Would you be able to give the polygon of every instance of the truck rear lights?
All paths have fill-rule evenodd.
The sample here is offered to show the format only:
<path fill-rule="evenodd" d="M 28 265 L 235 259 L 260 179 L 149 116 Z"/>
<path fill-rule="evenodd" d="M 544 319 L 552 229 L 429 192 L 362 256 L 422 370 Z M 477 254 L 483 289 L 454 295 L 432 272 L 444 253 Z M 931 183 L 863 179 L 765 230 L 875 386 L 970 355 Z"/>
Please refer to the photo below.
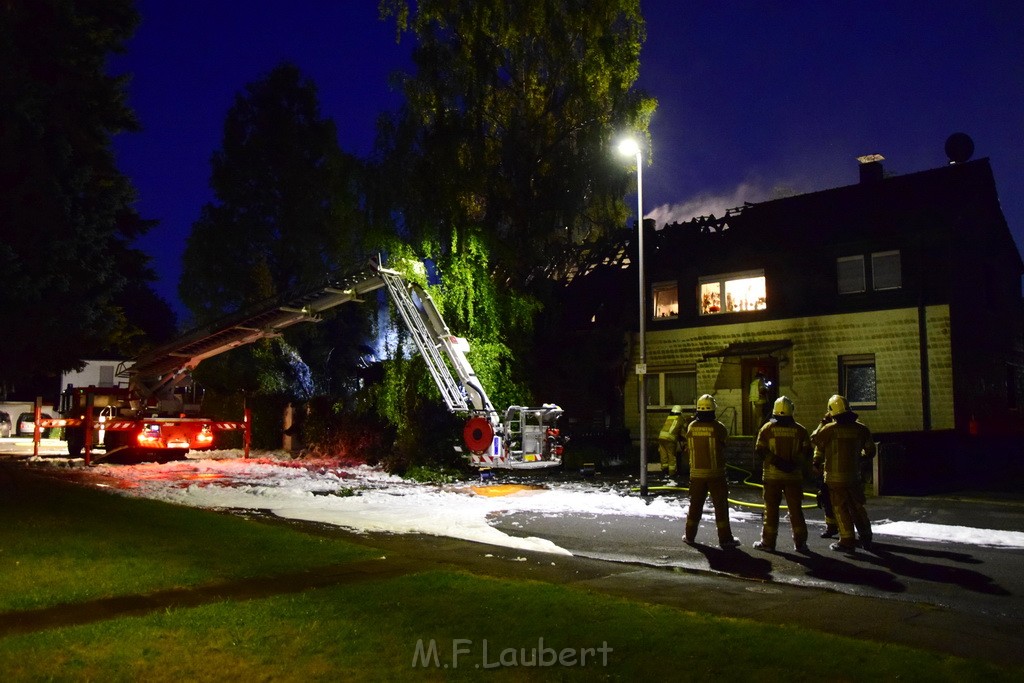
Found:
<path fill-rule="evenodd" d="M 140 445 L 159 445 L 161 436 L 161 429 L 159 424 L 149 423 L 145 423 L 137 438 Z"/>
<path fill-rule="evenodd" d="M 214 438 L 211 425 L 207 424 L 204 424 L 198 433 L 195 438 L 195 446 L 199 447 L 212 445 Z"/>

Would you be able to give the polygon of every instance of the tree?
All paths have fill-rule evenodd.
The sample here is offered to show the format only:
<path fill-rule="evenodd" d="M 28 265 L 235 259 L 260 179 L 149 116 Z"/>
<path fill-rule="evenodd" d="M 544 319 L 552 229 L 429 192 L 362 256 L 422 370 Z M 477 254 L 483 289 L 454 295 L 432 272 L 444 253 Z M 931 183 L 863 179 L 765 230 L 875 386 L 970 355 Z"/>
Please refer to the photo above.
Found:
<path fill-rule="evenodd" d="M 0 268 L 5 286 L 0 289 L 0 310 L 4 316 L 5 352 L 0 358 L 0 383 L 9 386 L 41 374 L 53 375 L 81 365 L 81 359 L 104 350 L 132 354 L 145 339 L 116 301 L 127 286 L 146 288 L 154 278 L 144 255 L 130 247 L 131 241 L 152 226 L 134 211 L 135 192 L 129 180 L 117 170 L 111 149 L 112 135 L 138 128 L 125 96 L 126 78 L 105 75 L 106 57 L 121 50 L 138 22 L 132 1 L 38 0 L 0 4 L 0 159 Z M 130 272 L 120 266 L 133 262 Z"/>
<path fill-rule="evenodd" d="M 457 243 L 467 244 L 466 234 L 478 228 L 501 276 L 519 285 L 566 246 L 596 239 L 624 223 L 627 170 L 611 151 L 614 138 L 626 131 L 644 136 L 655 102 L 634 89 L 644 28 L 638 0 L 532 0 L 510 3 L 505 0 L 381 0 L 382 15 L 394 18 L 400 35 L 410 32 L 417 41 L 412 55 L 417 72 L 404 80 L 405 108 L 387 129 L 389 176 L 401 176 L 406 196 L 401 198 L 405 227 L 413 238 L 444 243 L 450 230 L 462 233 Z"/>
<path fill-rule="evenodd" d="M 211 179 L 216 201 L 205 206 L 187 241 L 179 290 L 181 298 L 200 324 L 291 292 L 297 288 L 325 281 L 329 274 L 358 260 L 361 218 L 354 190 L 359 165 L 339 149 L 334 123 L 320 115 L 316 86 L 293 65 L 284 63 L 240 92 L 226 118 L 222 147 L 213 154 Z M 209 360 L 199 369 L 204 381 L 237 386 L 253 391 L 278 391 L 288 370 L 303 362 L 313 368 L 316 387 L 295 390 L 300 394 L 324 389 L 355 365 L 365 323 L 358 312 L 340 311 L 319 326 L 298 326 L 287 333 L 288 342 L 297 349 L 297 357 L 280 345 L 264 344 L 229 354 L 237 357 Z"/>
<path fill-rule="evenodd" d="M 381 0 L 381 15 L 395 20 L 399 38 L 409 34 L 416 41 L 413 50 L 414 73 L 403 79 L 404 109 L 382 122 L 379 171 L 384 191 L 371 204 L 375 224 L 397 216 L 399 239 L 412 245 L 411 251 L 436 261 L 442 282 L 433 295 L 453 330 L 470 339 L 472 361 L 495 401 L 531 402 L 527 386 L 531 371 L 534 317 L 544 304 L 535 277 L 568 246 L 594 241 L 625 222 L 624 196 L 632 176 L 612 151 L 614 138 L 627 131 L 644 137 L 655 102 L 634 89 L 644 28 L 637 0 L 419 0 Z M 389 419 L 398 420 L 394 406 L 409 414 L 424 396 L 414 381 L 416 370 L 396 361 L 379 401 Z M 399 423 L 398 442 L 424 443 L 410 432 L 428 433 L 429 426 Z"/>

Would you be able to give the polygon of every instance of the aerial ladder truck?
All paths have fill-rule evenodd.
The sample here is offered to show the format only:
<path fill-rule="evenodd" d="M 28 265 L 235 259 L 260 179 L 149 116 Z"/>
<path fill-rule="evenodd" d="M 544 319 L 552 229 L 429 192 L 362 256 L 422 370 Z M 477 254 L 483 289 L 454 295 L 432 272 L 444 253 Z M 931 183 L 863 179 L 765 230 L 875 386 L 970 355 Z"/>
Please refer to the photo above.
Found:
<path fill-rule="evenodd" d="M 116 454 L 132 459 L 173 459 L 193 450 L 214 449 L 218 432 L 242 430 L 247 455 L 252 422 L 247 410 L 242 421 L 221 421 L 202 417 L 200 401 L 189 395 L 190 373 L 203 360 L 262 339 L 280 336 L 283 330 L 295 324 L 320 321 L 323 312 L 345 303 L 365 301 L 366 295 L 385 287 L 450 412 L 468 417 L 462 433 L 466 456 L 472 466 L 488 468 L 534 469 L 560 466 L 565 441 L 557 424 L 563 409 L 553 404 L 531 407 L 513 405 L 500 413 L 491 402 L 466 355 L 469 343 L 451 333 L 428 292 L 396 271 L 372 264 L 299 292 L 284 296 L 192 331 L 171 342 L 152 349 L 118 368 L 117 377 L 127 378 L 127 387 L 68 387 L 62 394 L 59 418 L 37 420 L 41 428 L 64 427 L 69 454 L 90 461 L 92 448 L 103 444 L 107 459 Z"/>

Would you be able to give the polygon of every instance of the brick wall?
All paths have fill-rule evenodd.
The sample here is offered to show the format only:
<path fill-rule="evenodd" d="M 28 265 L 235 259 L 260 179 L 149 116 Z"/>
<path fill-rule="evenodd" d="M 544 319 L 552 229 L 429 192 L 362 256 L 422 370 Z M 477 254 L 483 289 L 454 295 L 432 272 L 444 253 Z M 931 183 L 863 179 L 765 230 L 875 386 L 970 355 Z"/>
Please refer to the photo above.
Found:
<path fill-rule="evenodd" d="M 697 393 L 711 393 L 717 398 L 720 417 L 734 435 L 742 427 L 741 412 L 748 393 L 741 383 L 740 358 L 730 357 L 703 360 L 703 356 L 737 342 L 792 340 L 792 347 L 773 353 L 779 360 L 779 395 L 787 395 L 796 403 L 796 418 L 811 430 L 823 414 L 828 398 L 838 390 L 838 357 L 846 354 L 875 354 L 877 389 L 877 409 L 859 411 L 862 420 L 875 432 L 919 431 L 923 429 L 921 361 L 917 307 L 900 309 L 733 324 L 646 333 L 648 373 L 697 369 Z M 926 307 L 925 314 L 927 337 L 932 430 L 953 429 L 952 367 L 948 305 Z M 626 377 L 626 425 L 636 442 L 639 426 L 636 374 Z M 648 418 L 648 435 L 655 439 L 665 415 L 651 411 Z M 639 360 L 639 347 L 632 343 L 633 355 L 627 367 L 633 367 Z"/>

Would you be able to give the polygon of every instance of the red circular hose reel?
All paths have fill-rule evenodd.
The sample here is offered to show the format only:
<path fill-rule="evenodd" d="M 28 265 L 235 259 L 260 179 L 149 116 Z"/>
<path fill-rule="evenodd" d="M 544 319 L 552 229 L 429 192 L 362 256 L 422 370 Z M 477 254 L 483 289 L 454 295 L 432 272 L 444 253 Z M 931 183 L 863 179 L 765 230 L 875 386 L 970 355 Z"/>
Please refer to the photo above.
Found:
<path fill-rule="evenodd" d="M 464 426 L 463 435 L 464 442 L 470 452 L 475 454 L 484 453 L 490 448 L 494 435 L 493 427 L 488 420 L 480 416 L 476 416 L 469 419 Z"/>

